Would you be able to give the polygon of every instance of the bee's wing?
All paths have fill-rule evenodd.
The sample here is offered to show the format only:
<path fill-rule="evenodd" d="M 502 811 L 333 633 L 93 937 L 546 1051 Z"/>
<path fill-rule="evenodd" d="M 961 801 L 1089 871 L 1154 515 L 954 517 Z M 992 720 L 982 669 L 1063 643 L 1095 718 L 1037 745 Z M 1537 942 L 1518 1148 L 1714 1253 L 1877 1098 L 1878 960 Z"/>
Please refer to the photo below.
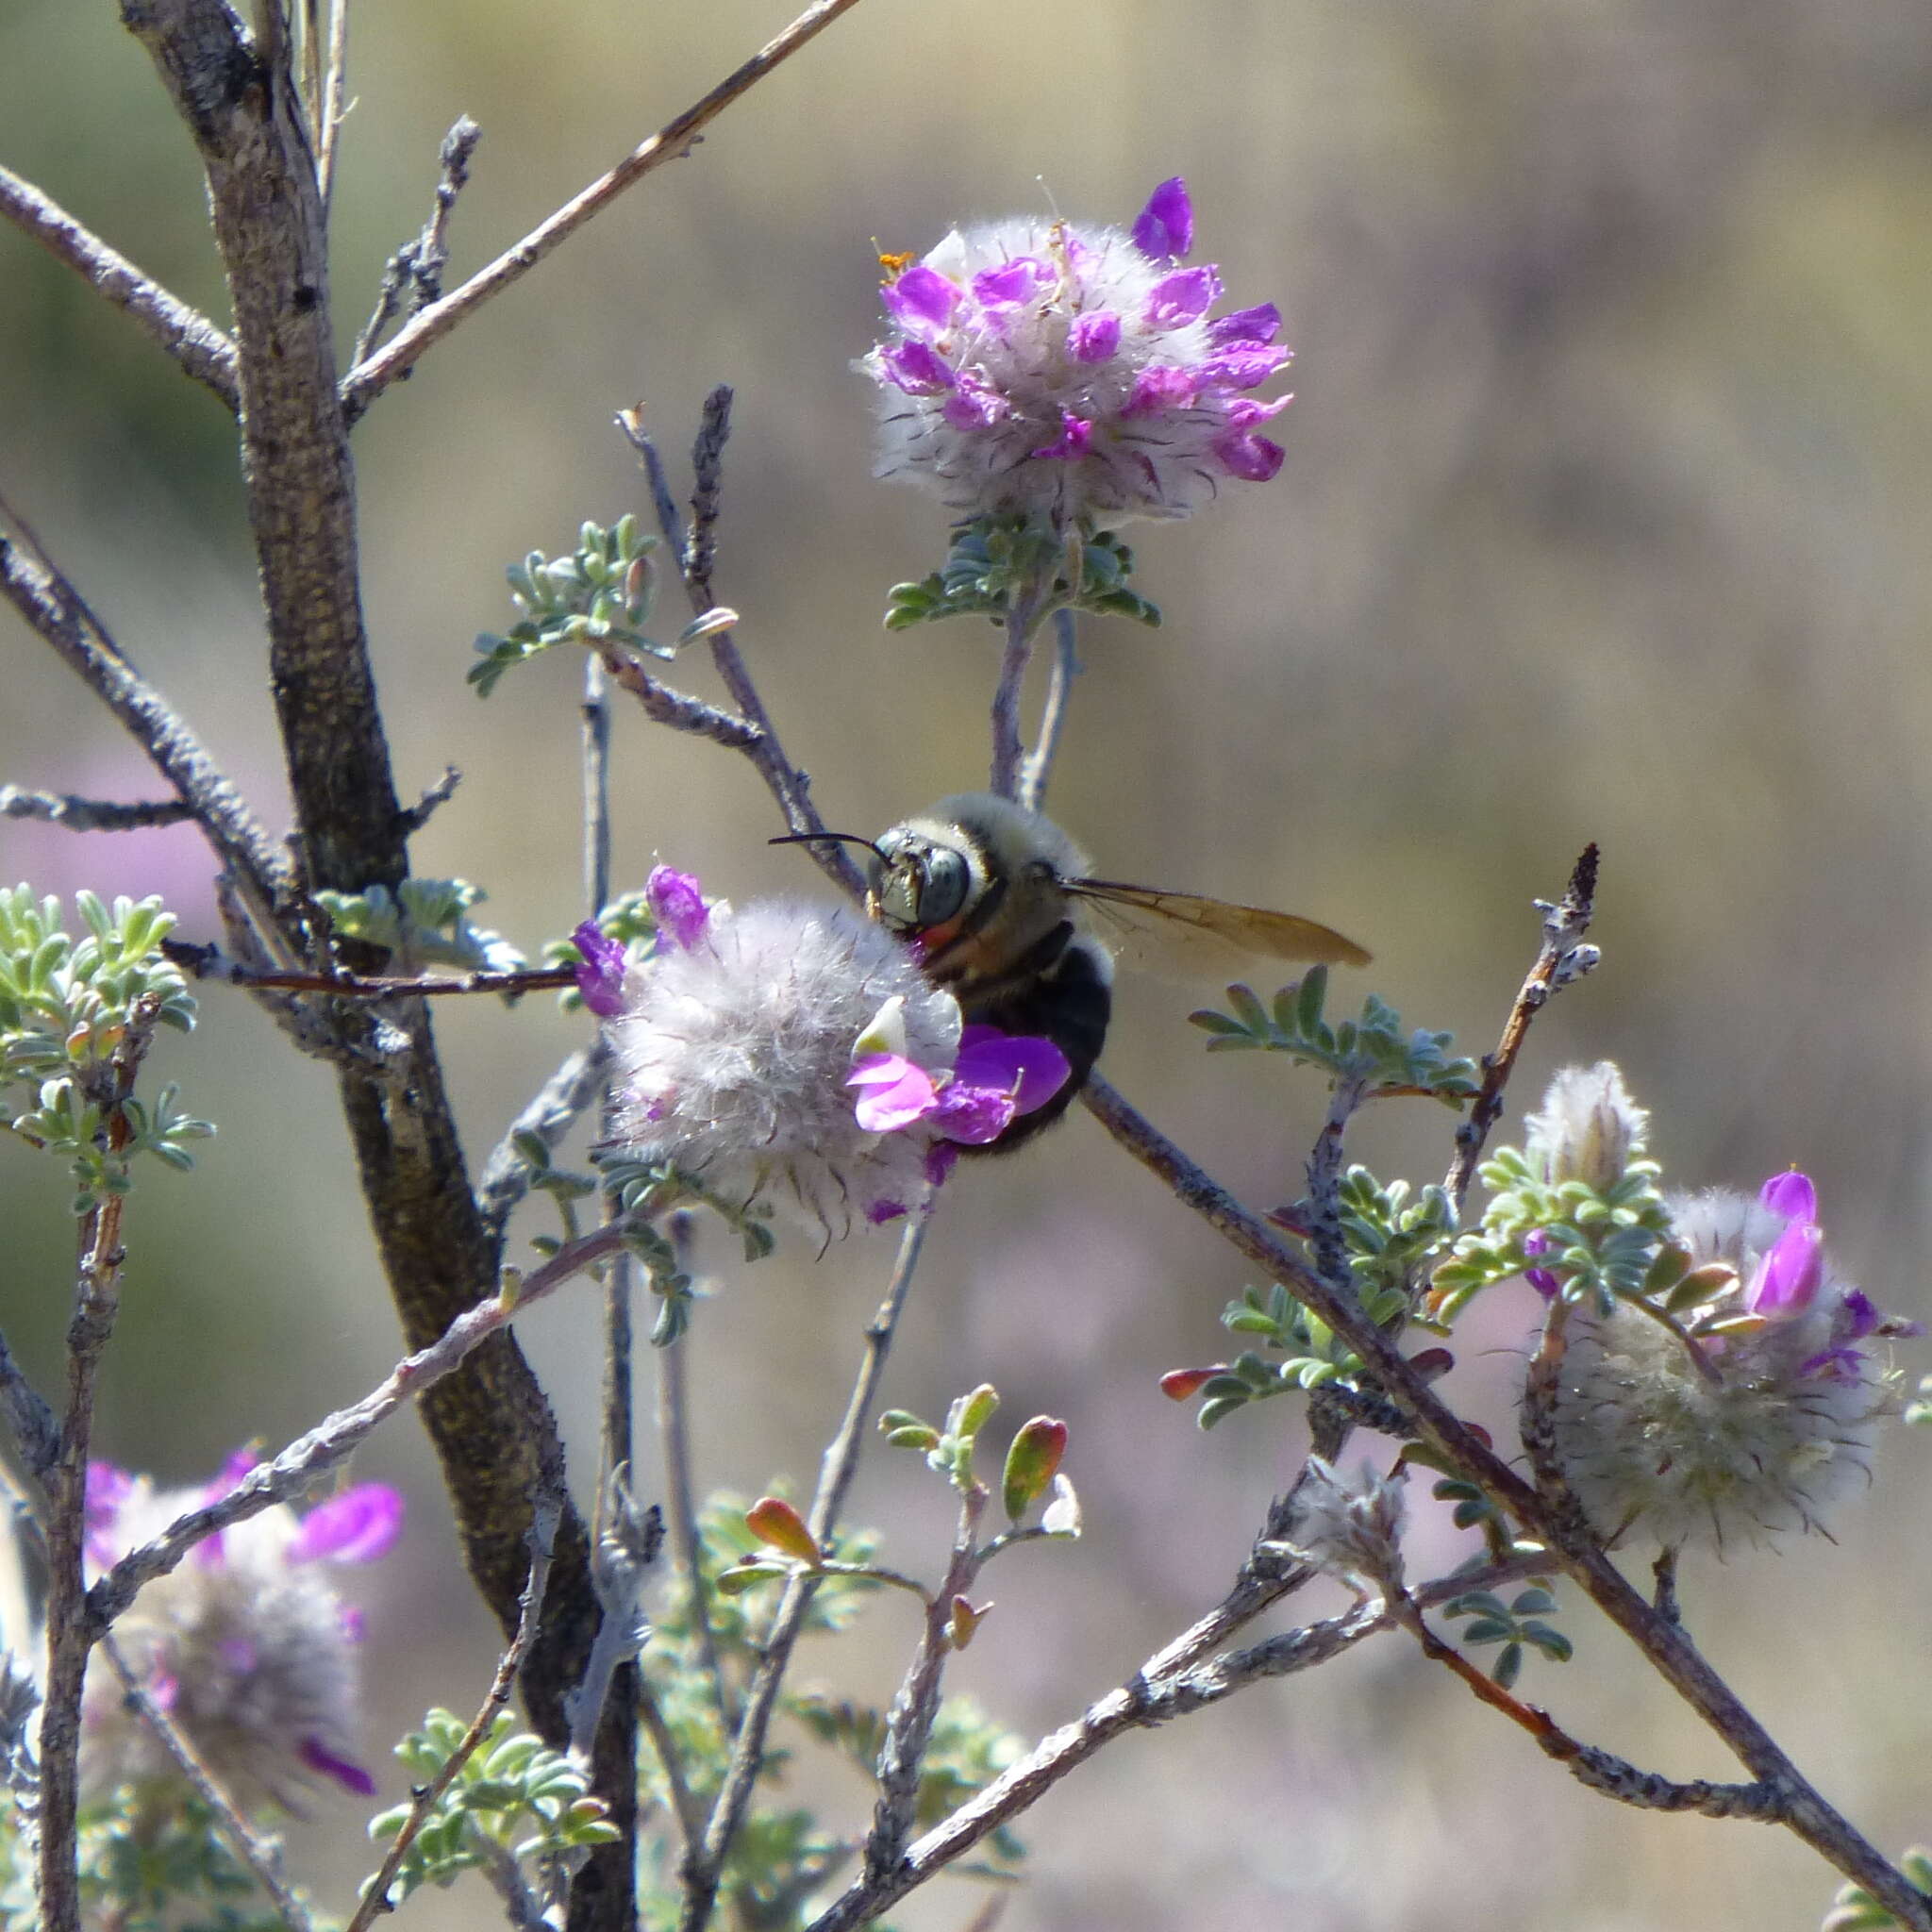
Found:
<path fill-rule="evenodd" d="M 1369 964 L 1370 953 L 1332 929 L 1295 915 L 1225 902 L 1188 892 L 1166 891 L 1093 878 L 1062 879 L 1063 890 L 1082 902 L 1096 934 L 1131 965 L 1171 978 L 1232 977 L 1251 969 L 1256 958 L 1359 966 Z"/>

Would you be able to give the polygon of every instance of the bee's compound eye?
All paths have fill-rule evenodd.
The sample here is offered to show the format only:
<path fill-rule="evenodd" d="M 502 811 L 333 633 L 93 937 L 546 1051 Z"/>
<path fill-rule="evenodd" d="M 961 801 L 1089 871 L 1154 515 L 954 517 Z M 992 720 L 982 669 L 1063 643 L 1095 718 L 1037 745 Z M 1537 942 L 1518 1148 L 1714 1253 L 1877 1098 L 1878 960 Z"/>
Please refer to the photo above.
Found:
<path fill-rule="evenodd" d="M 925 848 L 919 866 L 920 881 L 917 891 L 917 924 L 923 928 L 941 925 L 956 917 L 964 908 L 972 881 L 970 866 L 964 855 L 954 848 L 934 843 Z"/>

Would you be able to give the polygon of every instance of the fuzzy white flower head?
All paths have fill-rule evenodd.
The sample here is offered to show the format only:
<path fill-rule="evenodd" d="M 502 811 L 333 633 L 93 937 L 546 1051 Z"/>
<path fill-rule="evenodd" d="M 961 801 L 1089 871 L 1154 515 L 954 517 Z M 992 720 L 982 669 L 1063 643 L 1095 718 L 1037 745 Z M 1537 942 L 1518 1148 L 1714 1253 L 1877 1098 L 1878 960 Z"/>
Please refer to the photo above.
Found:
<path fill-rule="evenodd" d="M 856 1058 L 877 1050 L 875 1028 L 888 1025 L 895 1052 L 912 1066 L 943 1076 L 958 1058 L 962 1020 L 955 998 L 924 978 L 908 949 L 856 910 L 774 899 L 733 911 L 717 905 L 624 982 L 622 1009 L 608 1023 L 618 1076 L 616 1139 L 641 1159 L 673 1161 L 722 1199 L 738 1206 L 767 1198 L 794 1209 L 828 1235 L 847 1232 L 854 1217 L 881 1221 L 917 1206 L 933 1177 L 927 1161 L 934 1136 L 918 1131 L 872 1131 L 859 1123 L 852 1083 Z"/>
<path fill-rule="evenodd" d="M 1625 1174 L 1633 1158 L 1641 1154 L 1647 1136 L 1649 1114 L 1634 1103 L 1616 1063 L 1605 1060 L 1593 1066 L 1563 1068 L 1553 1076 L 1540 1110 L 1524 1122 L 1524 1152 L 1541 1162 L 1545 1178 L 1554 1183 L 1583 1181 L 1599 1192 L 1607 1192 Z"/>
<path fill-rule="evenodd" d="M 1833 1274 L 1824 1254 L 1810 1182 L 1796 1174 L 1774 1176 L 1757 1201 L 1727 1190 L 1669 1198 L 1676 1240 L 1710 1283 L 1704 1302 L 1674 1311 L 1693 1342 L 1621 1303 L 1607 1319 L 1585 1306 L 1573 1310 L 1561 1381 L 1552 1418 L 1556 1458 L 1597 1531 L 1609 1538 L 1639 1523 L 1664 1545 L 1762 1541 L 1786 1531 L 1820 1529 L 1830 1506 L 1867 1478 L 1878 1420 L 1893 1407 L 1890 1387 L 1857 1343 L 1874 1334 L 1911 1332 Z"/>
<path fill-rule="evenodd" d="M 1208 318 L 1223 288 L 1213 266 L 1178 267 L 1192 243 L 1192 210 L 1179 177 L 1158 187 L 1131 232 L 1023 217 L 952 232 L 916 265 L 893 258 L 883 299 L 895 332 L 855 365 L 879 384 L 880 453 L 875 474 L 924 483 L 964 516 L 1018 512 L 1106 527 L 1134 519 L 1187 516 L 1232 478 L 1263 482 L 1277 474 L 1284 453 L 1256 428 L 1287 404 L 1247 396 L 1290 360 L 1273 304 Z"/>
<path fill-rule="evenodd" d="M 271 1508 L 202 1541 L 175 1570 L 144 1586 L 114 1628 L 115 1638 L 149 1696 L 166 1711 L 241 1803 L 296 1810 L 302 1791 L 328 1780 L 361 1797 L 374 1792 L 374 1781 L 353 1757 L 358 1719 L 359 1615 L 340 1599 L 325 1574 L 327 1563 L 371 1561 L 388 1549 L 401 1524 L 402 1498 L 381 1484 L 350 1488 L 300 1517 L 287 1506 Z M 91 1573 L 99 1574 L 183 1514 L 224 1495 L 256 1460 L 243 1451 L 209 1487 L 159 1491 L 149 1479 L 98 1462 L 89 1468 L 87 1552 Z M 84 1695 L 80 1770 L 89 1793 L 100 1794 L 125 1784 L 169 1786 L 180 1774 L 161 1744 L 129 1708 L 118 1677 L 98 1657 L 89 1666 Z"/>

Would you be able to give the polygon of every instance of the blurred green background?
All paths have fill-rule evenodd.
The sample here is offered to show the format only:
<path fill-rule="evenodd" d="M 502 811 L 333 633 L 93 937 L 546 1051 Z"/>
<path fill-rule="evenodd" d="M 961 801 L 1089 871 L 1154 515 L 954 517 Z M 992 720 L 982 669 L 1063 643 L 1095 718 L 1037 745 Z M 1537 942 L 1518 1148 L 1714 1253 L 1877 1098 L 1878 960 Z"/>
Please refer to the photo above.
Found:
<path fill-rule="evenodd" d="M 1128 222 L 1157 180 L 1181 172 L 1235 304 L 1276 301 L 1297 353 L 1285 469 L 1183 525 L 1133 531 L 1160 630 L 1092 626 L 1052 805 L 1104 872 L 1281 905 L 1341 925 L 1377 954 L 1369 985 L 1473 1053 L 1492 1041 L 1553 894 L 1586 839 L 1604 847 L 1603 971 L 1539 1023 L 1516 1114 L 1555 1064 L 1611 1054 L 1657 1116 L 1656 1148 L 1677 1184 L 1754 1186 L 1798 1162 L 1817 1177 L 1836 1255 L 1883 1307 L 1929 1315 L 1927 832 L 1932 670 L 1932 14 L 1921 0 L 868 0 L 661 171 L 437 350 L 358 429 L 366 598 L 400 785 L 466 779 L 416 844 L 418 869 L 485 884 L 486 922 L 531 949 L 578 918 L 577 666 L 560 655 L 487 703 L 465 689 L 473 636 L 503 625 L 504 562 L 644 502 L 612 410 L 638 400 L 675 458 L 714 383 L 737 386 L 718 594 L 828 820 L 867 830 L 982 777 L 996 637 L 963 625 L 887 637 L 883 594 L 939 561 L 941 515 L 869 476 L 869 394 L 847 364 L 873 339 L 874 247 L 924 250 L 954 222 L 1052 208 Z M 1324 1672 L 1114 1747 L 1042 1804 L 1023 1832 L 1037 1851 L 1003 1924 L 1018 1931 L 1293 1924 L 1309 1931 L 1558 1924 L 1575 1932 L 1815 1924 L 1832 1877 L 1791 1839 L 1748 1826 L 1639 1815 L 1587 1796 L 1408 1648 L 1388 1640 Z M 1302 1437 L 1285 1403 L 1202 1438 L 1155 1376 L 1223 1354 L 1241 1267 L 1076 1112 L 1025 1159 L 964 1172 L 947 1191 L 887 1397 L 925 1413 L 983 1378 L 1025 1415 L 1066 1416 L 1087 1540 L 1007 1559 L 957 1681 L 1030 1736 L 1064 1722 L 1221 1594 Z M 107 1454 L 177 1482 L 252 1435 L 276 1442 L 361 1392 L 394 1342 L 328 1078 L 238 998 L 216 992 L 159 1069 L 222 1124 L 195 1175 L 154 1178 L 129 1217 L 130 1291 L 101 1414 Z M 279 824 L 283 799 L 231 436 L 207 393 L 22 237 L 0 232 L 0 481 L 131 653 Z M 385 255 L 421 225 L 448 124 L 472 113 L 485 140 L 456 217 L 451 286 L 714 83 L 788 18 L 774 0 L 362 8 L 335 210 L 335 304 L 344 344 L 366 316 Z M 1834 1523 L 1837 1541 L 1689 1566 L 1686 1609 L 1719 1665 L 1830 1795 L 1891 1852 L 1932 1836 L 1920 1661 L 1932 1639 L 1932 1559 L 1920 1530 L 1929 1435 L 1892 1436 L 1871 1495 Z M 226 316 L 193 156 L 144 58 L 106 5 L 9 0 L 0 14 L 0 153 L 147 270 Z M 809 1475 L 891 1260 L 891 1241 L 718 1276 L 691 1344 L 705 1479 L 750 1491 Z M 1107 1069 L 1250 1200 L 1291 1195 L 1322 1095 L 1284 1067 L 1205 1058 L 1158 987 L 1124 989 Z M 414 1519 L 365 1594 L 372 1609 L 370 1749 L 488 1677 L 492 1634 L 460 1581 L 432 1469 L 413 1423 L 392 1424 L 358 1466 L 409 1490 Z M 616 786 L 622 877 L 658 855 L 738 898 L 817 881 L 742 760 L 623 716 Z M 1 615 L 0 782 L 150 797 L 157 784 L 70 674 Z M 1574 1730 L 1675 1777 L 1729 1775 L 1721 1749 L 1579 1608 L 1578 1662 L 1527 1680 Z M 72 1236 L 60 1188 L 24 1148 L 0 1148 L 0 1316 L 50 1388 L 65 1313 Z M 202 851 L 185 831 L 122 840 L 0 823 L 0 874 L 55 890 L 158 891 L 211 932 Z M 581 1030 L 542 1002 L 437 1016 L 476 1158 Z M 950 1532 L 943 1492 L 908 1458 L 873 1459 L 855 1513 L 932 1570 Z M 551 1305 L 524 1334 L 580 1445 L 594 1402 L 587 1293 Z M 1454 1386 L 1500 1427 L 1529 1310 L 1498 1305 L 1462 1341 Z M 905 1610 L 882 1604 L 806 1674 L 883 1695 L 913 1638 Z M 1444 1115 L 1388 1111 L 1356 1143 L 1381 1172 L 1440 1174 Z M 335 1901 L 368 1868 L 343 1810 L 325 1811 L 301 1849 Z M 966 1923 L 976 1895 L 932 1888 L 904 1923 Z M 1448 1566 L 1459 1541 L 1424 1510 L 1412 1569 Z M 834 1828 L 860 1827 L 856 1783 L 826 1787 Z"/>

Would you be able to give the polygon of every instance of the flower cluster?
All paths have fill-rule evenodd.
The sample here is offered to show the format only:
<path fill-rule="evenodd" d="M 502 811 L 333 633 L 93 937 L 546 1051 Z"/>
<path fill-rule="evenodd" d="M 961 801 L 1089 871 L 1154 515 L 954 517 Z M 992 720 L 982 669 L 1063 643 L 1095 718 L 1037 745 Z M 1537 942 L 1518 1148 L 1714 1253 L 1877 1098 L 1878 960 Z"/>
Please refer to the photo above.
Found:
<path fill-rule="evenodd" d="M 403 1498 L 386 1485 L 365 1484 L 349 1488 L 300 1516 L 285 1506 L 272 1508 L 201 1541 L 175 1570 L 146 1585 L 114 1627 L 118 1643 L 150 1698 L 169 1714 L 221 1780 L 243 1802 L 293 1809 L 302 1790 L 326 1780 L 366 1797 L 375 1782 L 354 1757 L 360 1613 L 341 1602 L 326 1577 L 325 1565 L 374 1561 L 390 1548 L 402 1524 Z M 91 1574 L 101 1574 L 187 1511 L 220 1499 L 255 1465 L 245 1450 L 231 1457 L 216 1480 L 198 1490 L 160 1491 L 148 1478 L 96 1461 L 88 1473 L 86 1553 Z M 90 1791 L 104 1792 L 124 1784 L 167 1784 L 176 1775 L 174 1761 L 131 1710 L 105 1659 L 90 1665 L 83 1706 L 82 1773 Z"/>
<path fill-rule="evenodd" d="M 1556 1458 L 1599 1533 L 1612 1538 L 1640 1521 L 1665 1545 L 1758 1540 L 1794 1528 L 1816 1529 L 1832 1503 L 1867 1473 L 1877 1422 L 1890 1405 L 1890 1388 L 1861 1345 L 1875 1335 L 1910 1333 L 1909 1324 L 1885 1319 L 1863 1293 L 1837 1278 L 1826 1260 L 1811 1180 L 1795 1171 L 1772 1177 L 1754 1201 L 1728 1190 L 1666 1197 L 1678 1258 L 1689 1264 L 1678 1290 L 1666 1297 L 1671 1322 L 1627 1303 L 1574 1309 L 1552 1421 Z"/>
<path fill-rule="evenodd" d="M 735 1207 L 767 1197 L 794 1209 L 828 1235 L 846 1231 L 855 1214 L 874 1225 L 904 1215 L 944 1178 L 960 1146 L 992 1142 L 1017 1115 L 1043 1105 L 1068 1079 L 1068 1063 L 1050 1041 L 1009 1038 L 990 1027 L 965 1028 L 954 996 L 926 979 L 909 949 L 856 910 L 776 899 L 737 910 L 705 900 L 693 878 L 658 867 L 645 889 L 658 924 L 658 950 L 645 965 L 628 964 L 622 949 L 589 924 L 575 936 L 585 963 L 577 974 L 587 1004 L 608 1020 L 617 1069 L 617 1141 L 641 1159 L 671 1161 Z"/>
<path fill-rule="evenodd" d="M 1259 401 L 1250 395 L 1291 359 L 1272 303 L 1208 317 L 1224 288 L 1213 265 L 1180 266 L 1193 243 L 1193 215 L 1184 183 L 1177 177 L 1158 187 L 1130 232 L 1024 217 L 952 232 L 918 263 L 892 257 L 882 297 L 893 332 L 855 365 L 880 386 L 878 474 L 924 483 L 961 515 L 1036 514 L 1066 526 L 1109 527 L 1130 519 L 1184 517 L 1215 493 L 1224 478 L 1265 482 L 1279 471 L 1284 452 L 1257 429 L 1290 400 Z"/>

